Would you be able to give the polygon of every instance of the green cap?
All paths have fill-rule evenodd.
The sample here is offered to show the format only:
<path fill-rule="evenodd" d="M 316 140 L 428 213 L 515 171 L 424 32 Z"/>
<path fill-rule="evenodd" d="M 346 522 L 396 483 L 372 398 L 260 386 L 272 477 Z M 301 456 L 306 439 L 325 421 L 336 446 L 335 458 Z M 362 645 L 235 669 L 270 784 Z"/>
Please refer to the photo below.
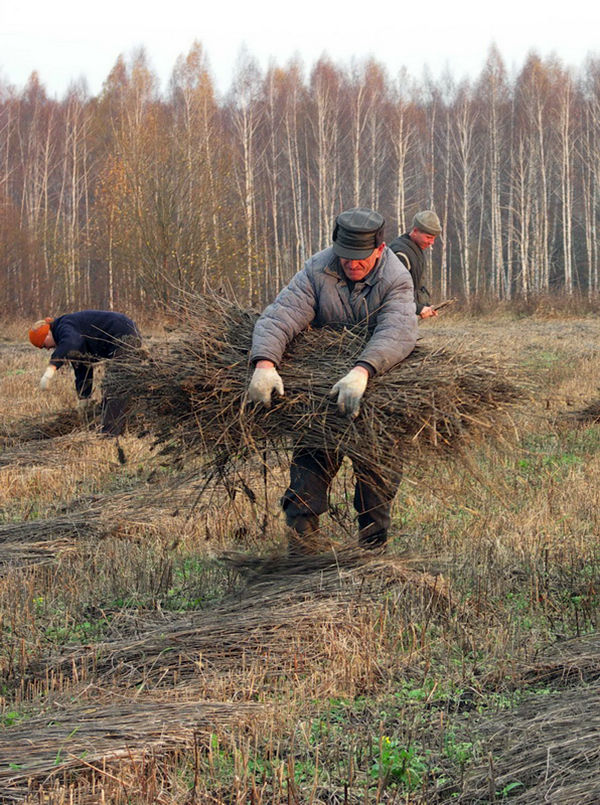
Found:
<path fill-rule="evenodd" d="M 414 217 L 413 222 L 413 228 L 416 228 L 423 232 L 436 236 L 440 235 L 442 231 L 441 224 L 439 218 L 435 212 L 431 210 L 419 211 Z"/>

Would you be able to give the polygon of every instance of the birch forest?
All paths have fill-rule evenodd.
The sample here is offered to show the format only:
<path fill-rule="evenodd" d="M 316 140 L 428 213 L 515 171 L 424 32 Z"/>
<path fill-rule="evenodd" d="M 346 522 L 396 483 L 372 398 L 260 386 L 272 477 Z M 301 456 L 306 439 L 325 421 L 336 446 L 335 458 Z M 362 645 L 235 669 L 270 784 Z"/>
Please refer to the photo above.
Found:
<path fill-rule="evenodd" d="M 36 73 L 20 91 L 0 79 L 0 299 L 5 314 L 36 316 L 89 307 L 126 310 L 157 309 L 174 301 L 181 290 L 233 289 L 239 302 L 261 308 L 312 254 L 330 244 L 335 214 L 352 206 L 375 207 L 386 217 L 386 241 L 405 231 L 418 209 L 435 208 L 445 232 L 430 254 L 427 280 L 434 300 L 451 296 L 505 300 L 544 294 L 596 296 L 599 290 L 600 106 L 600 61 L 589 58 L 577 70 L 532 53 L 519 69 L 510 73 L 498 51 L 492 47 L 478 77 L 459 81 L 449 74 L 440 79 L 392 76 L 375 60 L 342 67 L 324 57 L 307 72 L 299 61 L 262 71 L 251 54 L 241 52 L 228 93 L 218 96 L 203 47 L 198 43 L 176 62 L 168 85 L 162 92 L 144 51 L 117 60 L 97 97 L 90 97 L 84 84 L 73 84 L 61 99 L 50 98 Z"/>

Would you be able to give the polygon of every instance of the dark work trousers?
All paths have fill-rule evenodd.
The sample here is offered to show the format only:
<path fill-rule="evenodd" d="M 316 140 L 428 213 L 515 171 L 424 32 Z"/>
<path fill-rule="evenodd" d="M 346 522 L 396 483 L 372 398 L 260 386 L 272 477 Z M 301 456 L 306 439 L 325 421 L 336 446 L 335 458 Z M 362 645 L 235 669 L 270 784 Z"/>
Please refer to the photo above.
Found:
<path fill-rule="evenodd" d="M 296 521 L 303 518 L 322 515 L 328 508 L 328 495 L 331 484 L 342 463 L 343 454 L 311 449 L 298 448 L 293 453 L 290 471 L 290 484 L 282 499 L 282 506 L 285 513 L 287 524 L 293 528 Z M 358 515 L 359 532 L 363 534 L 387 533 L 391 520 L 390 515 L 391 505 L 398 488 L 401 478 L 400 471 L 393 480 L 385 480 L 354 458 L 353 467 L 356 480 L 354 498 L 354 507 Z"/>

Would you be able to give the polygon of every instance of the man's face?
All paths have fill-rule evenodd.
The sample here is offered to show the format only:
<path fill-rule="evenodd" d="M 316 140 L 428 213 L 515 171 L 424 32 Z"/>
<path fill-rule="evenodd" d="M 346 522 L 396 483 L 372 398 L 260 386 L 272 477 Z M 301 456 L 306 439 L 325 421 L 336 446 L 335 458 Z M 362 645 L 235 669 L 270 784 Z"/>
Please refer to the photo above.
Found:
<path fill-rule="evenodd" d="M 348 278 L 353 281 L 361 281 L 368 275 L 375 265 L 383 250 L 385 244 L 382 244 L 372 252 L 368 257 L 361 260 L 352 260 L 343 258 L 339 258 L 343 271 Z"/>
<path fill-rule="evenodd" d="M 423 250 L 425 250 L 433 245 L 433 244 L 437 236 L 422 231 L 416 228 L 413 228 L 409 235 L 412 240 Z"/>
<path fill-rule="evenodd" d="M 52 349 L 57 346 L 56 345 L 53 336 L 51 332 L 48 332 L 42 346 L 45 349 Z"/>

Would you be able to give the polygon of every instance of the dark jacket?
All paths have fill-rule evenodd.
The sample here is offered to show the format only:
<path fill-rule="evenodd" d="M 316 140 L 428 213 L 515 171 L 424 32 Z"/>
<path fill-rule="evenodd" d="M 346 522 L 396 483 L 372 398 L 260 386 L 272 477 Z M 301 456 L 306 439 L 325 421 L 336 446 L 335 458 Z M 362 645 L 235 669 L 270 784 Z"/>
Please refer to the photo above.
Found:
<path fill-rule="evenodd" d="M 389 247 L 409 270 L 412 276 L 415 292 L 416 313 L 419 315 L 424 306 L 430 305 L 430 294 L 428 290 L 422 283 L 422 279 L 425 263 L 425 257 L 423 251 L 410 237 L 408 233 L 399 236 L 390 243 Z"/>
<path fill-rule="evenodd" d="M 338 259 L 330 247 L 310 257 L 303 268 L 279 294 L 273 303 L 266 308 L 255 325 L 250 358 L 252 362 L 267 358 L 279 367 L 285 349 L 295 336 L 310 325 L 314 327 L 342 325 L 366 325 L 371 337 L 356 362 L 368 365 L 374 374 L 384 372 L 404 359 L 414 348 L 417 335 L 413 285 L 408 271 L 389 249 L 385 248 L 379 261 L 367 277 L 350 288 Z"/>
<path fill-rule="evenodd" d="M 110 311 L 86 310 L 60 316 L 51 323 L 50 329 L 56 345 L 49 362 L 58 368 L 70 360 L 74 368 L 76 389 L 79 397 L 86 398 L 92 394 L 93 370 L 91 364 L 105 358 L 111 358 L 119 348 L 125 336 L 135 336 L 139 338 L 139 333 L 134 322 L 123 314 Z"/>

